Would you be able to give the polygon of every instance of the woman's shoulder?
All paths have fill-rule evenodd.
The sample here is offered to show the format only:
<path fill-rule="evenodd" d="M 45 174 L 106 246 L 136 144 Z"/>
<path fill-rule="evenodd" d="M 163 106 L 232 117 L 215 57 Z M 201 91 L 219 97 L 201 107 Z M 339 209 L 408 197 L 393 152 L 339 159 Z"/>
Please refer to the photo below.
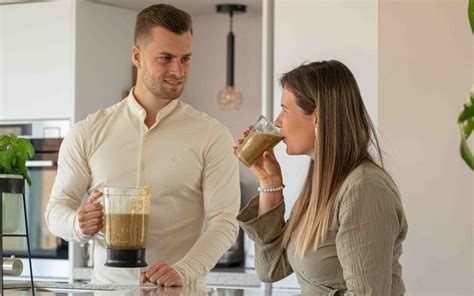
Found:
<path fill-rule="evenodd" d="M 341 222 L 348 218 L 353 219 L 358 216 L 361 219 L 389 219 L 393 219 L 395 225 L 400 225 L 400 231 L 406 232 L 407 224 L 399 191 L 395 183 L 388 173 L 381 167 L 374 163 L 368 162 L 364 162 L 356 168 L 347 176 L 340 189 L 336 198 L 334 224 L 339 226 Z"/>
<path fill-rule="evenodd" d="M 340 193 L 341 197 L 347 193 L 352 191 L 352 192 L 358 188 L 372 188 L 385 191 L 399 198 L 400 194 L 397 187 L 395 183 L 389 174 L 380 166 L 370 161 L 365 161 L 353 170 L 346 178 L 341 186 L 339 193 Z"/>
<path fill-rule="evenodd" d="M 384 185 L 392 186 L 396 186 L 393 180 L 386 170 L 377 164 L 373 162 L 369 161 L 365 161 L 358 166 L 348 175 L 342 185 L 349 185 L 356 184 L 362 182 L 369 182 L 388 183 Z"/>

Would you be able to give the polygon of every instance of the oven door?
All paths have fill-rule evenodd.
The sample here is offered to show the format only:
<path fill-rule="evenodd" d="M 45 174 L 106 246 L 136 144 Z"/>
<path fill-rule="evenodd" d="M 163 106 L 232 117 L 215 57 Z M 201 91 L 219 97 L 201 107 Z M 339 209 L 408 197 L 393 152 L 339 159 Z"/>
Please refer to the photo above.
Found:
<path fill-rule="evenodd" d="M 57 162 L 53 160 L 33 160 L 27 162 L 27 168 L 32 181 L 32 186 L 26 186 L 27 220 L 28 224 L 30 245 L 32 258 L 55 259 L 68 259 L 68 243 L 60 238 L 53 235 L 49 231 L 44 216 L 49 198 L 57 171 Z M 27 243 L 25 238 L 10 237 L 4 240 L 4 255 L 14 255 L 17 257 L 27 257 Z M 17 233 L 26 233 L 25 228 L 23 214 L 23 210 L 21 213 L 20 227 Z"/>

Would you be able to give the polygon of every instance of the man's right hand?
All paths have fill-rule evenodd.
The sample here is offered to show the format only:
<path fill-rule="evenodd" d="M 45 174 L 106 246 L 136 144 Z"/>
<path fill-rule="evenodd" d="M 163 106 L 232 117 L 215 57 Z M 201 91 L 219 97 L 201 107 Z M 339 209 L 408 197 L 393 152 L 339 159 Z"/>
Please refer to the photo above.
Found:
<path fill-rule="evenodd" d="M 99 191 L 94 191 L 89 197 L 87 203 L 78 208 L 77 213 L 77 217 L 81 231 L 84 235 L 88 235 L 93 236 L 102 229 L 103 225 L 103 206 L 98 203 L 94 203 L 97 199 L 101 197 L 103 193 Z"/>

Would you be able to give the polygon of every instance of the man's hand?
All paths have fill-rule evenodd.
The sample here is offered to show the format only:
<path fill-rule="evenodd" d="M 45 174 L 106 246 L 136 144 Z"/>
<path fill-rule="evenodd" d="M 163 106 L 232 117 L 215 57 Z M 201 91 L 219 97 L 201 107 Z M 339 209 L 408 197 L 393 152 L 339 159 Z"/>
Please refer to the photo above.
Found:
<path fill-rule="evenodd" d="M 98 191 L 94 191 L 89 197 L 87 203 L 78 208 L 77 213 L 77 217 L 79 224 L 81 232 L 85 235 L 94 235 L 102 229 L 103 225 L 103 206 L 98 203 L 94 203 L 94 201 L 102 196 L 102 192 Z"/>
<path fill-rule="evenodd" d="M 152 266 L 146 271 L 141 273 L 140 282 L 143 284 L 147 282 L 155 283 L 158 285 L 168 287 L 179 287 L 183 286 L 183 282 L 181 278 L 175 270 L 168 264 L 164 262 L 159 261 Z"/>

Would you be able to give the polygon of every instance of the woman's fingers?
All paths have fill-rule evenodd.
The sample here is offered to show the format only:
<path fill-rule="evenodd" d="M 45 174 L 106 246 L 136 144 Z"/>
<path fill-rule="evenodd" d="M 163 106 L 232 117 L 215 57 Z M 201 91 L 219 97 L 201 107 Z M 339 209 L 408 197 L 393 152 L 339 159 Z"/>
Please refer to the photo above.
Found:
<path fill-rule="evenodd" d="M 276 161 L 276 160 L 273 154 L 268 151 L 265 151 L 263 155 L 264 160 L 272 161 Z"/>
<path fill-rule="evenodd" d="M 269 150 L 264 152 L 263 157 L 265 170 L 267 171 L 269 175 L 281 175 L 281 171 L 279 163 L 274 154 L 272 150 Z"/>
<path fill-rule="evenodd" d="M 253 128 L 253 126 L 249 126 L 247 130 L 243 131 L 242 135 L 243 137 L 236 140 L 237 146 L 239 146 L 244 140 L 248 135 L 249 133 Z M 235 147 L 234 150 L 235 152 Z"/>

